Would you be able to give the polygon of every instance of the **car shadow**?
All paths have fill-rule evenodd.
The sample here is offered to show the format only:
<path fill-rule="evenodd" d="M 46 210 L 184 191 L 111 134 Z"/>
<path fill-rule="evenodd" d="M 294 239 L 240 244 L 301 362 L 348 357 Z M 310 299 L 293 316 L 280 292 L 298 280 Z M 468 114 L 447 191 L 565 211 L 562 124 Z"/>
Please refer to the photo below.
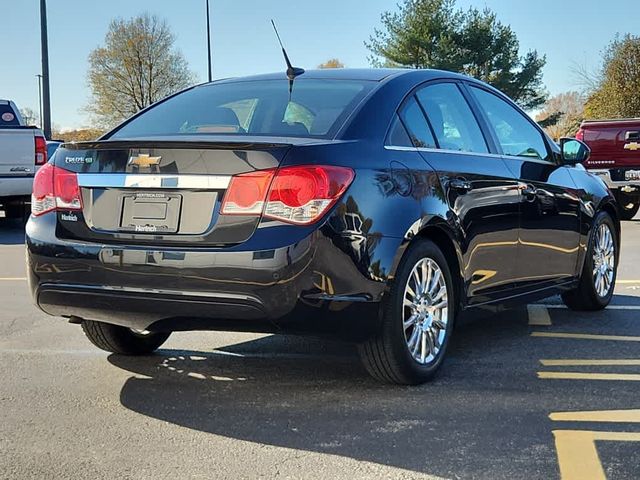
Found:
<path fill-rule="evenodd" d="M 358 360 L 355 346 L 323 340 L 278 336 L 271 336 L 210 351 L 161 350 L 157 355 L 139 358 L 110 355 L 111 364 L 136 374 L 126 381 L 120 395 L 121 405 L 141 414 L 192 429 L 241 440 L 308 451 L 328 453 L 439 476 L 458 478 L 489 478 L 497 470 L 515 473 L 507 478 L 516 478 L 524 472 L 517 467 L 518 461 L 531 460 L 527 449 L 534 448 L 540 457 L 536 471 L 545 472 L 540 478 L 555 476 L 555 455 L 548 438 L 549 428 L 537 413 L 521 409 L 512 398 L 526 386 L 526 382 L 513 380 L 521 377 L 535 380 L 531 370 L 536 365 L 521 354 L 527 346 L 529 329 L 525 310 L 516 310 L 481 319 L 463 319 L 464 327 L 456 330 L 444 368 L 433 382 L 419 387 L 403 387 L 379 384 L 368 377 Z"/>
<path fill-rule="evenodd" d="M 0 216 L 0 245 L 11 245 L 24 244 L 25 238 L 24 223 L 19 219 L 8 219 Z"/>

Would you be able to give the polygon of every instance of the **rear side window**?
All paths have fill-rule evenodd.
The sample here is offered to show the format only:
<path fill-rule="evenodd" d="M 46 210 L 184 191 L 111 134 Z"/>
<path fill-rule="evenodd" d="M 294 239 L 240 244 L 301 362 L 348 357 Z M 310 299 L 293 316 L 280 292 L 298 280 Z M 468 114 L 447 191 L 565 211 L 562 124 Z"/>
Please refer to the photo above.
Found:
<path fill-rule="evenodd" d="M 417 97 L 426 113 L 440 148 L 448 150 L 469 152 L 488 153 L 488 148 L 481 130 L 467 102 L 457 86 L 452 83 L 441 83 L 422 88 L 417 93 Z"/>
<path fill-rule="evenodd" d="M 377 83 L 368 81 L 316 79 L 299 78 L 295 83 L 290 97 L 288 80 L 263 80 L 214 83 L 193 88 L 155 105 L 114 132 L 109 138 L 126 138 L 150 136 L 208 134 L 289 136 L 330 138 L 364 97 Z"/>
<path fill-rule="evenodd" d="M 12 108 L 9 104 L 0 104 L 0 126 L 19 126 L 19 122 L 17 117 Z"/>
<path fill-rule="evenodd" d="M 400 117 L 410 136 L 412 142 L 415 147 L 430 148 L 435 148 L 436 144 L 423 112 L 414 97 L 410 97 L 399 113 Z"/>
<path fill-rule="evenodd" d="M 471 87 L 472 92 L 485 113 L 502 149 L 504 155 L 510 156 L 529 157 L 548 161 L 549 155 L 542 133 L 520 112 L 511 105 L 495 95 L 477 87 Z"/>
<path fill-rule="evenodd" d="M 395 146 L 412 147 L 413 145 L 408 133 L 402 123 L 399 117 L 395 114 L 388 136 L 386 144 L 389 145 Z"/>

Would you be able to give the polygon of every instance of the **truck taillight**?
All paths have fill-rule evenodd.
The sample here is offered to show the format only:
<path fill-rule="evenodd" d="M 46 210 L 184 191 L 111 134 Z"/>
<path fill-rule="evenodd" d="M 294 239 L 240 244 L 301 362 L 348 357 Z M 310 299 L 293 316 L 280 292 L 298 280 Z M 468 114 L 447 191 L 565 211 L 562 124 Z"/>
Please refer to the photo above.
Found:
<path fill-rule="evenodd" d="M 44 137 L 40 136 L 34 136 L 35 146 L 35 165 L 39 166 L 44 165 L 47 161 L 47 150 L 46 141 Z"/>
<path fill-rule="evenodd" d="M 81 196 L 76 173 L 68 171 L 47 163 L 39 169 L 34 178 L 31 206 L 32 214 L 38 216 L 53 210 L 82 210 L 82 205 Z"/>
<path fill-rule="evenodd" d="M 309 166 L 284 167 L 276 170 L 263 170 L 234 176 L 227 190 L 221 211 L 225 215 L 258 215 L 262 214 L 266 217 L 300 225 L 309 225 L 320 219 L 339 199 L 354 179 L 354 172 L 348 168 L 333 166 Z"/>
<path fill-rule="evenodd" d="M 584 141 L 584 130 L 581 128 L 580 127 L 575 136 L 575 137 L 577 140 Z"/>

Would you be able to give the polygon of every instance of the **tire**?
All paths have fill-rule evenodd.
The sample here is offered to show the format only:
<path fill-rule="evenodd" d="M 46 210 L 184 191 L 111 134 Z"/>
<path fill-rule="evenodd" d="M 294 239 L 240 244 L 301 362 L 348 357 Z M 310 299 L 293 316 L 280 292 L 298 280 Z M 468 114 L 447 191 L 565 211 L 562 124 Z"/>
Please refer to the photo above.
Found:
<path fill-rule="evenodd" d="M 604 309 L 610 302 L 613 295 L 617 273 L 619 252 L 619 245 L 616 228 L 610 214 L 601 211 L 595 218 L 578 287 L 561 295 L 566 306 L 572 310 L 579 311 L 596 311 Z M 597 244 L 602 235 L 602 229 L 607 229 L 611 237 L 611 244 L 613 248 L 609 261 L 613 263 L 610 278 L 605 285 L 606 293 L 598 289 L 597 282 L 598 275 L 594 270 L 598 267 L 597 263 L 601 263 L 602 256 L 596 261 L 596 257 L 603 248 Z"/>
<path fill-rule="evenodd" d="M 152 353 L 157 349 L 166 341 L 170 334 L 165 332 L 149 333 L 139 333 L 128 328 L 96 321 L 84 320 L 81 325 L 85 334 L 92 343 L 97 347 L 108 352 L 126 355 L 144 355 Z"/>
<path fill-rule="evenodd" d="M 420 239 L 410 247 L 402 259 L 388 296 L 381 306 L 382 323 L 378 332 L 358 347 L 360 355 L 366 369 L 373 377 L 382 382 L 409 385 L 421 384 L 433 378 L 443 361 L 453 329 L 456 302 L 454 284 L 448 264 L 441 250 L 430 240 Z M 418 277 L 424 279 L 422 265 L 426 265 L 427 273 L 431 269 L 431 288 L 428 292 L 434 296 L 424 296 L 420 302 L 416 297 L 420 297 L 418 284 L 414 275 L 414 266 L 419 269 Z M 406 328 L 403 323 L 412 318 L 416 322 Z M 414 355 L 410 350 L 410 344 L 417 346 L 418 352 Z M 405 305 L 405 295 L 412 306 Z M 444 305 L 438 311 L 437 304 Z M 440 279 L 436 282 L 437 270 Z M 411 292 L 418 294 L 412 297 Z M 444 287 L 445 293 L 441 295 Z M 440 344 L 438 349 L 436 343 Z"/>
<path fill-rule="evenodd" d="M 618 191 L 615 192 L 615 197 L 618 203 L 618 209 L 621 220 L 629 221 L 633 219 L 638 212 L 640 208 L 640 199 L 636 196 L 631 196 L 622 192 Z"/>
<path fill-rule="evenodd" d="M 619 208 L 619 213 L 622 220 L 629 221 L 633 219 L 637 214 L 640 207 L 640 203 L 633 203 L 629 202 L 624 205 L 621 204 Z"/>

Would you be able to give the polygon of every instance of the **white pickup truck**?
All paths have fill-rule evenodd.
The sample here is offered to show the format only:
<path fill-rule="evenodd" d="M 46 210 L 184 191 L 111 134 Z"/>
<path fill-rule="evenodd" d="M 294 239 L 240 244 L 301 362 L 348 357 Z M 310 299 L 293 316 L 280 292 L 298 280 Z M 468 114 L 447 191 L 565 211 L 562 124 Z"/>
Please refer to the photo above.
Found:
<path fill-rule="evenodd" d="M 33 179 L 36 170 L 47 161 L 47 148 L 45 138 L 41 130 L 36 127 L 25 125 L 19 111 L 13 102 L 0 99 L 0 203 L 7 217 L 14 218 L 27 217 L 29 210 Z"/>

